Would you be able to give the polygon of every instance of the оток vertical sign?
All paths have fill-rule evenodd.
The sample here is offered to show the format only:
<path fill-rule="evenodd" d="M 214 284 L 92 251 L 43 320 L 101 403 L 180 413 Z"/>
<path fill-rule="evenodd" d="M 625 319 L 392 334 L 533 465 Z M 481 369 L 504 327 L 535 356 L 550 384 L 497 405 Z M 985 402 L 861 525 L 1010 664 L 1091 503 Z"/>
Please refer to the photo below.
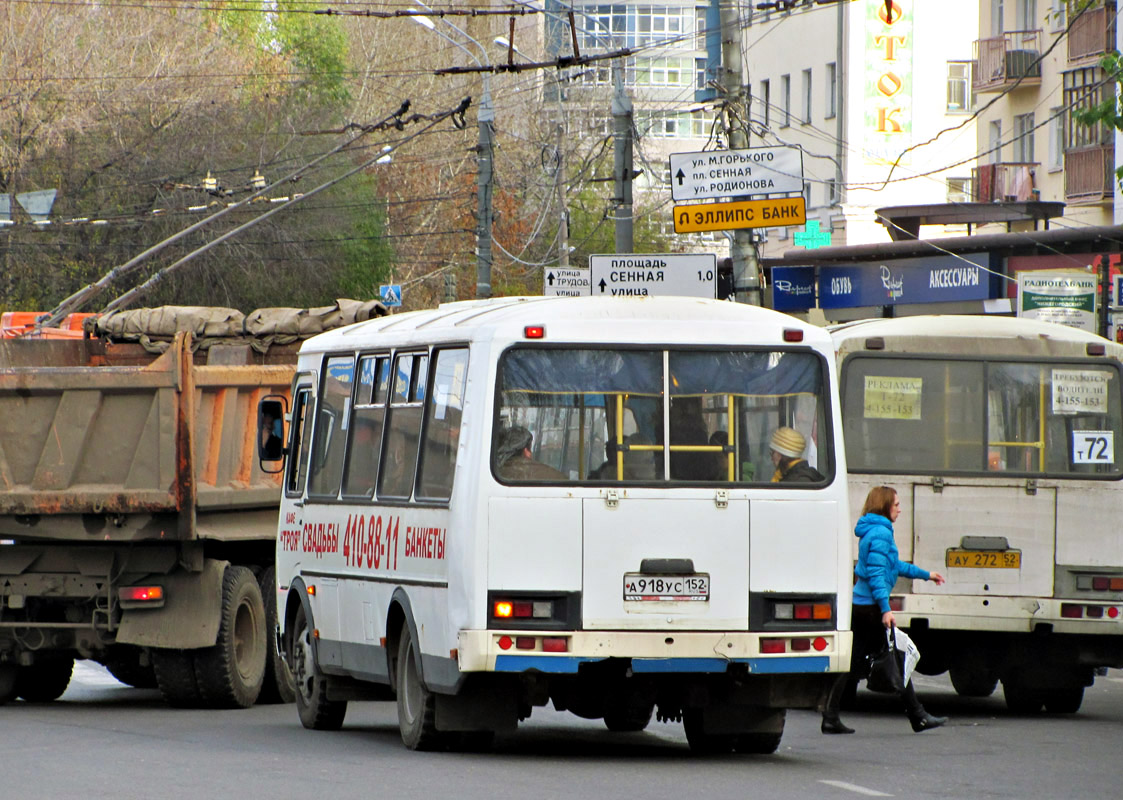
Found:
<path fill-rule="evenodd" d="M 894 162 L 912 142 L 913 88 L 913 0 L 866 0 L 865 127 L 867 132 L 866 157 L 872 162 Z"/>

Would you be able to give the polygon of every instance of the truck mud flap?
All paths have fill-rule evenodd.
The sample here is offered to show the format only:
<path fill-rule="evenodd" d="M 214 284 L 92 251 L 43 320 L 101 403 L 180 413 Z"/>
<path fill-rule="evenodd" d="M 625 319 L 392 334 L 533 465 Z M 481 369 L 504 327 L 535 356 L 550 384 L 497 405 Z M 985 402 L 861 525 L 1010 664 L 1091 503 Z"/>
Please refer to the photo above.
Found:
<path fill-rule="evenodd" d="M 159 648 L 192 649 L 212 646 L 216 643 L 220 624 L 223 574 L 230 562 L 206 558 L 202 573 L 179 573 L 161 576 L 154 581 L 164 587 L 165 603 L 163 607 L 154 609 L 130 609 L 123 611 L 116 642 Z"/>

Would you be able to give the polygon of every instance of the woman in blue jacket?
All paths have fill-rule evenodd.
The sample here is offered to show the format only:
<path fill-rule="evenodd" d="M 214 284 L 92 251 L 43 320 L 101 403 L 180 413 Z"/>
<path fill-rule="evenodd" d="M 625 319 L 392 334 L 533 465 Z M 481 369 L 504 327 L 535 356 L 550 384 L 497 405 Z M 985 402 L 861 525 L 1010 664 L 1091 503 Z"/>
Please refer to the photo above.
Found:
<path fill-rule="evenodd" d="M 853 645 L 850 674 L 841 676 L 832 689 L 823 712 L 821 731 L 826 734 L 846 734 L 854 731 L 842 723 L 839 714 L 841 699 L 848 680 L 864 679 L 868 658 L 881 652 L 886 646 L 886 630 L 895 626 L 895 619 L 889 605 L 889 596 L 898 576 L 944 583 L 945 579 L 940 573 L 930 572 L 900 560 L 893 533 L 893 525 L 902 510 L 896 490 L 880 485 L 869 492 L 854 534 L 859 538 L 859 556 L 855 569 L 852 614 Z M 910 681 L 900 694 L 914 732 L 920 732 L 941 726 L 948 718 L 930 715 L 921 704 Z"/>

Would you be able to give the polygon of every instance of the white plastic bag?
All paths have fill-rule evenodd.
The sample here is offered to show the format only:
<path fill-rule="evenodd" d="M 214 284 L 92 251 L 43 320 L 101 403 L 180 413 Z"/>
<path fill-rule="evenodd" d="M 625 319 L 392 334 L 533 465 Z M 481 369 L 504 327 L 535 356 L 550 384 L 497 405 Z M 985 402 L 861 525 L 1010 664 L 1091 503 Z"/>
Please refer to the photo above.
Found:
<path fill-rule="evenodd" d="M 897 650 L 904 655 L 903 674 L 904 685 L 907 687 L 914 669 L 920 658 L 920 651 L 910 637 L 898 627 L 894 626 L 894 642 Z"/>

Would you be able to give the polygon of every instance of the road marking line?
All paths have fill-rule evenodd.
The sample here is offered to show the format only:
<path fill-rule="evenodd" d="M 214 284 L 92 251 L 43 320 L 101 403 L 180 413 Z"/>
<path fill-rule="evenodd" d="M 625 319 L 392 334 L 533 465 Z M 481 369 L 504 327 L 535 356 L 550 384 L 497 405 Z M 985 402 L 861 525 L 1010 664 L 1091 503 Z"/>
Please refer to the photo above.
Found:
<path fill-rule="evenodd" d="M 847 782 L 830 780 L 821 780 L 818 782 L 831 786 L 867 796 L 878 797 L 893 797 L 894 795 Z"/>

